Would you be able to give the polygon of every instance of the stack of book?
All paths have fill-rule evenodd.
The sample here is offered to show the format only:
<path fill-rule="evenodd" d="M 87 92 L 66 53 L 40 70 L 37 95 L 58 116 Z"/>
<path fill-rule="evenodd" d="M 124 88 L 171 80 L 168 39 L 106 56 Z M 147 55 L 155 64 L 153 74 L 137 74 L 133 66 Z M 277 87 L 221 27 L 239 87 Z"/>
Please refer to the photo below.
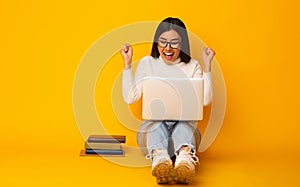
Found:
<path fill-rule="evenodd" d="M 85 144 L 85 153 L 80 155 L 94 155 L 113 156 L 122 156 L 124 155 L 124 151 L 121 144 L 126 142 L 126 136 L 122 135 L 90 135 L 86 141 Z"/>

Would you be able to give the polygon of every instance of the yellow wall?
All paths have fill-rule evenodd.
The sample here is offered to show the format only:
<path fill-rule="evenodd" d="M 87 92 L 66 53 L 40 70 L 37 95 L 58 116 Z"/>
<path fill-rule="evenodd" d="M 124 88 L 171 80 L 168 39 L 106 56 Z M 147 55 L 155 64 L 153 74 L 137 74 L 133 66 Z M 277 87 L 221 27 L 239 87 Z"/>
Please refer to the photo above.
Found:
<path fill-rule="evenodd" d="M 137 0 L 129 1 L 36 1 L 30 1 L 10 1 L 2 2 L 0 7 L 1 33 L 1 66 L 0 70 L 1 90 L 0 96 L 1 110 L 0 120 L 1 128 L 0 134 L 1 150 L 0 154 L 1 178 L 9 184 L 39 186 L 44 181 L 48 181 L 50 187 L 57 183 L 68 187 L 68 182 L 75 179 L 71 176 L 66 176 L 66 181 L 50 173 L 69 171 L 61 168 L 72 167 L 85 168 L 77 161 L 80 166 L 64 160 L 78 157 L 78 151 L 83 147 L 83 140 L 75 123 L 72 105 L 72 90 L 74 77 L 81 59 L 89 47 L 99 38 L 109 31 L 126 24 L 143 21 L 160 21 L 168 16 L 179 17 L 184 21 L 190 31 L 197 35 L 217 53 L 216 57 L 223 73 L 227 88 L 227 106 L 225 118 L 222 128 L 215 142 L 206 154 L 215 157 L 222 155 L 234 158 L 252 157 L 257 158 L 276 158 L 274 170 L 289 170 L 290 184 L 296 183 L 296 176 L 299 172 L 299 159 L 300 154 L 299 123 L 299 71 L 300 67 L 299 58 L 300 28 L 299 2 L 295 0 L 265 0 L 239 1 L 235 0 L 189 1 L 159 1 L 155 0 L 143 3 Z M 115 55 L 114 73 L 122 70 L 121 58 Z M 147 50 L 137 50 L 134 57 L 141 57 L 148 54 Z M 128 132 L 128 144 L 135 144 L 134 133 Z M 108 122 L 110 114 L 104 112 L 99 114 Z M 108 82 L 112 79 L 103 74 L 99 80 Z M 127 133 L 126 129 L 111 129 L 117 133 Z M 291 161 L 290 165 L 293 169 L 282 166 L 287 160 Z M 38 182 L 34 182 L 36 176 L 42 179 Z M 96 87 L 96 92 L 100 94 L 100 88 Z M 48 179 L 44 173 L 47 169 Z M 257 170 L 265 167 L 261 165 Z"/>

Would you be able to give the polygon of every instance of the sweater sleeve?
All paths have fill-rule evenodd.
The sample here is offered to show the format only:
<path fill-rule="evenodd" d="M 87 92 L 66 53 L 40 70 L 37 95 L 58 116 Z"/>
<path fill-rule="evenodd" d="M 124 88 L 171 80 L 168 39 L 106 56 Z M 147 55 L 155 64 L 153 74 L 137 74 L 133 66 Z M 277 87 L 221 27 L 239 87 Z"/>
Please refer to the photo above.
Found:
<path fill-rule="evenodd" d="M 139 100 L 142 94 L 142 80 L 144 76 L 145 72 L 144 73 L 145 68 L 143 66 L 143 61 L 141 60 L 137 67 L 136 72 L 135 70 L 135 75 L 133 78 L 132 70 L 131 68 L 126 70 L 123 70 L 122 83 L 122 92 L 123 98 L 126 103 L 131 104 Z"/>
<path fill-rule="evenodd" d="M 212 81 L 212 77 L 211 72 L 205 72 L 203 73 L 204 85 L 204 106 L 206 106 L 210 104 L 213 98 L 213 92 Z"/>
<path fill-rule="evenodd" d="M 204 106 L 206 106 L 210 104 L 213 98 L 213 94 L 212 77 L 211 72 L 204 72 L 203 74 L 201 67 L 197 61 L 197 64 L 195 70 L 194 77 L 197 78 L 203 78 L 204 80 Z"/>

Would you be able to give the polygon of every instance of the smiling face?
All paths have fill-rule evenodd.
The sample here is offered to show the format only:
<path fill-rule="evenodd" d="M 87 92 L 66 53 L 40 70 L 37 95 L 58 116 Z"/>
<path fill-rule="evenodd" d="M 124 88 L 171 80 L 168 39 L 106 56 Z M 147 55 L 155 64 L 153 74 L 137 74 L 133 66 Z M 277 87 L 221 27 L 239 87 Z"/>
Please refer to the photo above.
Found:
<path fill-rule="evenodd" d="M 173 30 L 169 30 L 169 31 L 164 32 L 159 36 L 158 41 L 158 50 L 160 55 L 164 61 L 165 63 L 170 64 L 174 63 L 179 56 L 180 52 L 181 37 L 180 36 L 177 32 Z"/>

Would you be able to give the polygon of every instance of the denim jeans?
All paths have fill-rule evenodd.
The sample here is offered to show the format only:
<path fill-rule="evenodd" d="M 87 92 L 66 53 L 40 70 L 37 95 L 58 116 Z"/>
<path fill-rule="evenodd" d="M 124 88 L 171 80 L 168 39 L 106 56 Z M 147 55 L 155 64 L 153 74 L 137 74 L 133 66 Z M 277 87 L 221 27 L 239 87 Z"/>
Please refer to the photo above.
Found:
<path fill-rule="evenodd" d="M 179 121 L 175 122 L 163 121 L 144 121 L 141 126 L 137 135 L 137 142 L 140 147 L 142 151 L 145 155 L 152 153 L 152 150 L 157 149 L 163 149 L 168 150 L 170 157 L 178 154 L 179 149 L 183 146 L 190 146 L 195 152 L 200 143 L 201 136 L 199 131 L 197 128 L 197 122 L 193 121 Z"/>

